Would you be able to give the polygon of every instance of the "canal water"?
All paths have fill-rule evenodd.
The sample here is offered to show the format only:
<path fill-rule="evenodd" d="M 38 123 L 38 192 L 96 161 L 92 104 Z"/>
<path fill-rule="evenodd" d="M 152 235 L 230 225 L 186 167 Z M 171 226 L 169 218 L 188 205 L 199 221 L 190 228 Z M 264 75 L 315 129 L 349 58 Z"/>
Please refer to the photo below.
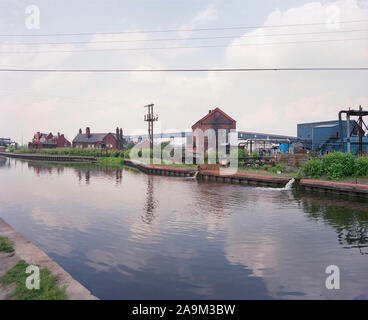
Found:
<path fill-rule="evenodd" d="M 352 299 L 368 299 L 368 202 L 364 199 L 334 195 L 310 193 L 206 182 L 176 177 L 149 176 L 128 168 L 122 170 L 100 169 L 93 165 L 45 164 L 0 158 L 0 216 L 31 241 L 42 249 L 74 277 L 101 299 Z M 328 290 L 325 283 L 328 276 L 325 272 L 328 265 L 337 265 L 340 271 L 340 290 Z"/>

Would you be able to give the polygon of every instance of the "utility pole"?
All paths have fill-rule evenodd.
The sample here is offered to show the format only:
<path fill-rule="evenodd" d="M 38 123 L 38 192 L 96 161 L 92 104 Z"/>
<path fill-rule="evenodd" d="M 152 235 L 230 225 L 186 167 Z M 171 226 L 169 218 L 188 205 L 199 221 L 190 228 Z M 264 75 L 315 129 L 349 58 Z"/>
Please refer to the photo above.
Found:
<path fill-rule="evenodd" d="M 143 107 L 147 108 L 147 113 L 144 117 L 144 121 L 147 121 L 148 123 L 148 132 L 150 144 L 150 149 L 152 153 L 153 149 L 153 123 L 154 121 L 158 121 L 158 114 L 154 115 L 153 108 L 154 104 L 150 104 Z"/>

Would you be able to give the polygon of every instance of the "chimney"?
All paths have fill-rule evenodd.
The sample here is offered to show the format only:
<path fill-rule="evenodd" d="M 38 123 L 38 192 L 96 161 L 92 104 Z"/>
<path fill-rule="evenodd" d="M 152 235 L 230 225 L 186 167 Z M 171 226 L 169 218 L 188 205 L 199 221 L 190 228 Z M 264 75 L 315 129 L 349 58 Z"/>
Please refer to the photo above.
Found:
<path fill-rule="evenodd" d="M 212 110 L 209 110 L 209 112 L 210 114 Z"/>
<path fill-rule="evenodd" d="M 57 136 L 58 134 L 58 139 L 60 137 L 60 133 L 58 132 Z"/>
<path fill-rule="evenodd" d="M 82 134 L 82 129 L 80 127 L 79 132 L 79 134 Z"/>
<path fill-rule="evenodd" d="M 120 140 L 123 140 L 123 131 L 121 127 L 120 130 Z"/>
<path fill-rule="evenodd" d="M 119 140 L 119 129 L 117 126 L 116 131 L 116 139 Z"/>
<path fill-rule="evenodd" d="M 90 138 L 90 128 L 88 127 L 86 127 L 86 137 L 87 139 Z"/>
<path fill-rule="evenodd" d="M 40 132 L 37 132 L 36 135 L 36 141 L 39 142 L 40 140 Z"/>

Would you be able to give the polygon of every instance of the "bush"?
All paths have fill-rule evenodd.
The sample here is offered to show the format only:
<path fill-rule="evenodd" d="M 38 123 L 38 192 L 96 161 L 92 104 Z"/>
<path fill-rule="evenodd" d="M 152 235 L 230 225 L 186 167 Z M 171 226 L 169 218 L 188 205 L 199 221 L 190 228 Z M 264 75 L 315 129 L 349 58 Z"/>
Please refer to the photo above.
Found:
<path fill-rule="evenodd" d="M 322 161 L 317 159 L 315 160 L 311 159 L 313 160 L 309 160 L 303 165 L 302 170 L 302 174 L 303 174 L 308 177 L 318 178 L 319 176 L 320 178 L 324 171 L 324 170 Z"/>
<path fill-rule="evenodd" d="M 284 163 L 280 163 L 276 165 L 276 167 L 277 171 L 284 172 L 286 171 L 286 164 Z"/>
<path fill-rule="evenodd" d="M 323 156 L 322 159 L 323 166 L 326 173 L 327 175 L 327 172 L 332 172 L 333 168 L 337 169 L 342 171 L 342 175 L 345 176 L 351 176 L 354 172 L 356 158 L 349 153 L 335 152 Z M 337 164 L 341 165 L 341 169 L 338 165 Z"/>
<path fill-rule="evenodd" d="M 357 176 L 367 176 L 368 174 L 368 157 L 361 157 L 355 161 L 354 168 L 354 175 Z"/>
<path fill-rule="evenodd" d="M 333 162 L 327 167 L 326 172 L 327 178 L 331 180 L 340 180 L 344 175 L 344 167 L 341 163 L 335 162 Z"/>

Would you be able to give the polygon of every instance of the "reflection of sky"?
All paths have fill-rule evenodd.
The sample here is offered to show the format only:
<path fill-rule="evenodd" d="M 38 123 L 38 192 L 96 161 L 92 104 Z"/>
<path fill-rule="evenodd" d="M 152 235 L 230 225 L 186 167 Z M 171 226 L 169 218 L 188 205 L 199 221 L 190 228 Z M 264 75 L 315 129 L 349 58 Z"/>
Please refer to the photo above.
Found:
<path fill-rule="evenodd" d="M 368 292 L 368 284 L 365 265 L 368 255 L 363 255 L 356 249 L 346 249 L 338 242 L 336 229 L 330 225 L 337 222 L 333 215 L 327 220 L 323 214 L 334 199 L 312 197 L 308 199 L 283 191 L 213 183 L 207 183 L 171 177 L 149 176 L 129 170 L 111 170 L 97 171 L 93 168 L 75 167 L 56 168 L 38 166 L 11 160 L 11 170 L 0 169 L 0 178 L 3 187 L 0 193 L 0 215 L 28 238 L 43 249 L 64 268 L 101 298 L 318 298 L 353 298 Z M 331 291 L 324 289 L 326 265 L 337 264 L 341 270 L 341 291 Z M 339 199 L 347 214 L 353 214 L 359 202 Z M 308 211 L 310 206 L 314 207 L 313 216 Z M 362 223 L 362 217 L 358 215 L 358 223 Z"/>

